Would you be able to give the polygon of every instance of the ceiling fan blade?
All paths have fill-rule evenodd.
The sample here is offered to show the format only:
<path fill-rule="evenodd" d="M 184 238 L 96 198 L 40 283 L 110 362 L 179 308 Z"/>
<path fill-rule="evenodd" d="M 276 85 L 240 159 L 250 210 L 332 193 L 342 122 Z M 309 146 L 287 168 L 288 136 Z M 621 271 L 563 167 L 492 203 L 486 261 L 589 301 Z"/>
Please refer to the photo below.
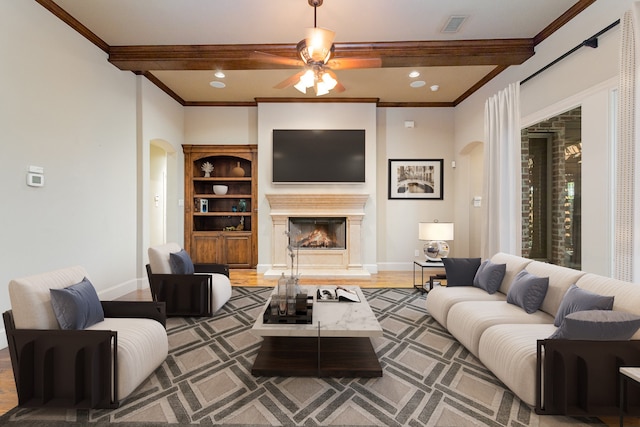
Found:
<path fill-rule="evenodd" d="M 367 68 L 381 68 L 382 63 L 380 58 L 332 58 L 327 64 L 330 68 L 335 69 L 344 69 Z"/>
<path fill-rule="evenodd" d="M 286 79 L 274 86 L 275 89 L 283 89 L 287 87 L 295 84 L 299 81 L 301 76 L 307 71 L 303 70 L 299 72 Z"/>
<path fill-rule="evenodd" d="M 300 60 L 281 56 L 258 51 L 255 51 L 250 54 L 250 58 L 254 60 L 272 63 L 274 64 L 291 66 L 296 67 L 302 66 L 305 64 Z"/>
<path fill-rule="evenodd" d="M 339 93 L 344 92 L 346 89 L 339 81 L 334 88 L 333 90 Z"/>

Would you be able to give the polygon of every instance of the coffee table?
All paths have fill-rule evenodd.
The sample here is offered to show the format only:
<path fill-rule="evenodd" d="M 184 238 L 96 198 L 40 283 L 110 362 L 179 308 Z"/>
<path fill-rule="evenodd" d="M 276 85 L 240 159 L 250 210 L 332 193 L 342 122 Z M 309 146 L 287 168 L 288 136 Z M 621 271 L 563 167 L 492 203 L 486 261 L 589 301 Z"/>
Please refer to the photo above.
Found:
<path fill-rule="evenodd" d="M 355 291 L 360 298 L 360 303 L 342 302 L 316 302 L 317 285 L 301 286 L 303 292 L 314 296 L 312 324 L 264 324 L 261 312 L 251 330 L 254 334 L 263 338 L 263 342 L 252 367 L 252 374 L 256 376 L 288 376 L 347 377 L 382 377 L 382 369 L 370 339 L 383 336 L 383 331 L 360 288 L 356 286 L 343 286 Z M 263 310 L 270 305 L 268 300 Z"/>

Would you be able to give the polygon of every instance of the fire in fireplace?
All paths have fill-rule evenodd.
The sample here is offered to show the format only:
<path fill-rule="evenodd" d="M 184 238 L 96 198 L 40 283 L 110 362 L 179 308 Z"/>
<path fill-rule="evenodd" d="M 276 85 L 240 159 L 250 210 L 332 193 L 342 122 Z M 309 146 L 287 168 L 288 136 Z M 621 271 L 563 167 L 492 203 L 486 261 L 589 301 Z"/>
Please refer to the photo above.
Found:
<path fill-rule="evenodd" d="M 290 244 L 301 249 L 346 249 L 346 217 L 326 217 L 322 218 L 306 217 L 289 217 L 289 234 Z"/>

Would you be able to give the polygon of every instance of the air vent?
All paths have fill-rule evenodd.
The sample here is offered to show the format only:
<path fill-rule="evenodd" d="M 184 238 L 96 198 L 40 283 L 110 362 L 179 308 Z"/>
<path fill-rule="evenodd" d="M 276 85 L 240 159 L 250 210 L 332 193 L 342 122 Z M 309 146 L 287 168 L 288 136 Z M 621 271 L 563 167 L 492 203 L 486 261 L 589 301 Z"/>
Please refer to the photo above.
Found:
<path fill-rule="evenodd" d="M 450 16 L 448 20 L 441 30 L 442 33 L 455 33 L 459 31 L 461 26 L 467 20 L 468 16 L 459 15 L 457 16 Z"/>

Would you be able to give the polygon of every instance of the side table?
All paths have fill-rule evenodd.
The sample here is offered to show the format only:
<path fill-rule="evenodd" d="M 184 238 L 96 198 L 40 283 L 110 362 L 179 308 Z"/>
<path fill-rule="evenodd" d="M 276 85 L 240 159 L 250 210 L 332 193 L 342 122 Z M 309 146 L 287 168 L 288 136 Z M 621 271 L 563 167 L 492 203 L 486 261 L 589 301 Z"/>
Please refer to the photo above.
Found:
<path fill-rule="evenodd" d="M 433 288 L 433 279 L 445 279 L 446 275 L 444 273 L 444 263 L 440 261 L 430 261 L 414 260 L 413 269 L 413 287 L 422 293 L 426 293 Z M 418 266 L 421 273 L 420 284 L 416 283 L 416 272 Z M 427 270 L 430 276 L 429 280 L 425 283 L 425 269 Z M 428 283 L 429 289 L 424 288 Z"/>

